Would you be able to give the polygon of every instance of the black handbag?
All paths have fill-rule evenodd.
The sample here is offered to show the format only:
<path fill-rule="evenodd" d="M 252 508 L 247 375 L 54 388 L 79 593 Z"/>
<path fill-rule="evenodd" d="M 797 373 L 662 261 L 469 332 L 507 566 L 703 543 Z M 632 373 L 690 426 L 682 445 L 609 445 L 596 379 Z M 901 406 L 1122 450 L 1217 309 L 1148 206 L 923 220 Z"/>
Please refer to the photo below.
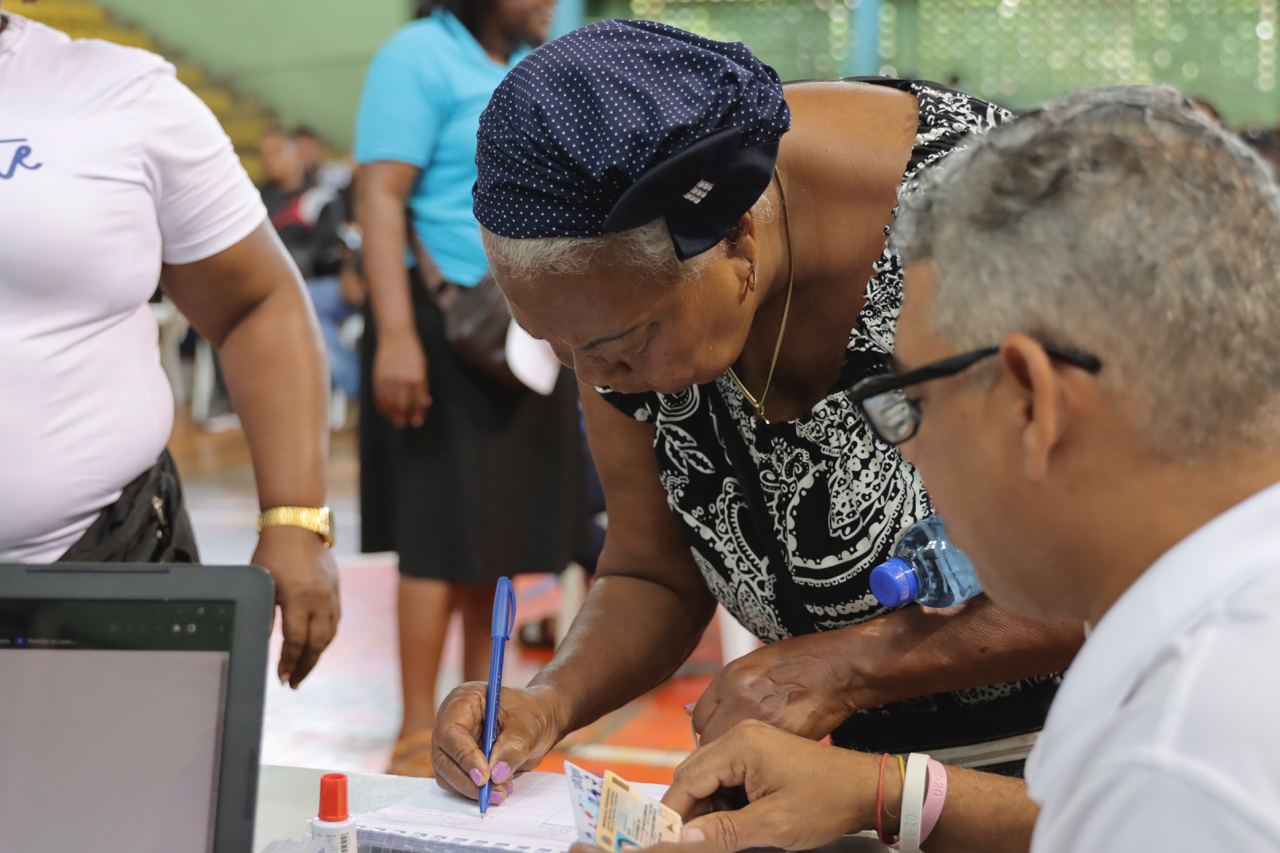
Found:
<path fill-rule="evenodd" d="M 194 532 L 187 512 L 180 478 L 172 456 L 166 448 L 155 464 L 124 487 L 119 498 L 104 509 L 85 532 L 59 560 L 59 562 L 200 563 Z"/>
<path fill-rule="evenodd" d="M 466 287 L 447 281 L 415 235 L 413 243 L 421 274 L 430 296 L 443 315 L 445 336 L 455 355 L 466 365 L 503 387 L 515 388 L 524 387 L 507 362 L 505 345 L 511 317 L 506 301 L 492 276 L 487 274 L 474 286 Z"/>

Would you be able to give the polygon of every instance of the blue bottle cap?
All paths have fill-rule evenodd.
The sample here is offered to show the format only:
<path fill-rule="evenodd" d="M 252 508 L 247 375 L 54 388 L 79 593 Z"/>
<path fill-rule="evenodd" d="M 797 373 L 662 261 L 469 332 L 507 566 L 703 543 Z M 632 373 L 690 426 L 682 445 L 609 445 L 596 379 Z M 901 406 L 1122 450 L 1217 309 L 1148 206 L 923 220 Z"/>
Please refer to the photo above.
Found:
<path fill-rule="evenodd" d="M 907 561 L 898 557 L 893 557 L 873 569 L 870 576 L 870 588 L 875 597 L 884 607 L 897 608 L 914 601 L 918 598 L 920 591 L 919 579 L 917 573 Z"/>

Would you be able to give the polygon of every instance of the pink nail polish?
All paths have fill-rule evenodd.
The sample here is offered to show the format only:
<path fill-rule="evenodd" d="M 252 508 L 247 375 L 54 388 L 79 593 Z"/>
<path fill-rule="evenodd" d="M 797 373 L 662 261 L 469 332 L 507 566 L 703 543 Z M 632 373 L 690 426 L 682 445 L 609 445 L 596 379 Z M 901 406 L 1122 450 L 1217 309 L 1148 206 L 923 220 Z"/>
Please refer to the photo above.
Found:
<path fill-rule="evenodd" d="M 692 715 L 693 711 L 696 706 L 696 702 L 692 702 L 684 706 L 685 713 Z"/>
<path fill-rule="evenodd" d="M 480 786 L 484 784 L 484 776 L 481 770 L 477 768 L 473 768 L 470 772 L 469 776 L 476 786 Z"/>
<path fill-rule="evenodd" d="M 494 782 L 501 783 L 506 782 L 511 776 L 511 769 L 505 761 L 500 761 L 492 768 L 492 776 Z"/>

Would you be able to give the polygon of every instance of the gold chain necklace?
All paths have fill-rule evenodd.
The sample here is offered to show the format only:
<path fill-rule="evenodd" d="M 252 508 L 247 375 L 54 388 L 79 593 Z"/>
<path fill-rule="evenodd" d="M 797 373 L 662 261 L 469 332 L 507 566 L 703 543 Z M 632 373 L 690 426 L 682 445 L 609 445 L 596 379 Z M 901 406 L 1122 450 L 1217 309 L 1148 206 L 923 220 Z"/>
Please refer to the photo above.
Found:
<path fill-rule="evenodd" d="M 772 425 L 765 412 L 765 402 L 769 392 L 787 328 L 794 282 L 794 265 L 788 209 L 781 174 L 775 168 L 782 210 L 788 257 L 788 281 L 783 314 L 771 361 L 764 386 L 758 399 L 749 391 L 731 366 L 727 370 L 729 376 L 739 391 L 761 420 L 767 425 Z"/>

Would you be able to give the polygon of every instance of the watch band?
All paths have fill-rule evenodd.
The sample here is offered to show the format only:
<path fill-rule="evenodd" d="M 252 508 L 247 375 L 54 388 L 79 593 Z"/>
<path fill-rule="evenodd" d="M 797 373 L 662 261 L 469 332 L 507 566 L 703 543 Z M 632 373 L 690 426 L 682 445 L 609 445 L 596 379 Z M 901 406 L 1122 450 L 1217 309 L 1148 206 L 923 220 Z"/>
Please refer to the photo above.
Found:
<path fill-rule="evenodd" d="M 333 515 L 330 507 L 305 507 L 284 506 L 269 508 L 258 515 L 257 529 L 260 534 L 266 527 L 281 526 L 298 527 L 315 533 L 322 538 L 326 546 L 332 548 L 334 544 Z"/>

